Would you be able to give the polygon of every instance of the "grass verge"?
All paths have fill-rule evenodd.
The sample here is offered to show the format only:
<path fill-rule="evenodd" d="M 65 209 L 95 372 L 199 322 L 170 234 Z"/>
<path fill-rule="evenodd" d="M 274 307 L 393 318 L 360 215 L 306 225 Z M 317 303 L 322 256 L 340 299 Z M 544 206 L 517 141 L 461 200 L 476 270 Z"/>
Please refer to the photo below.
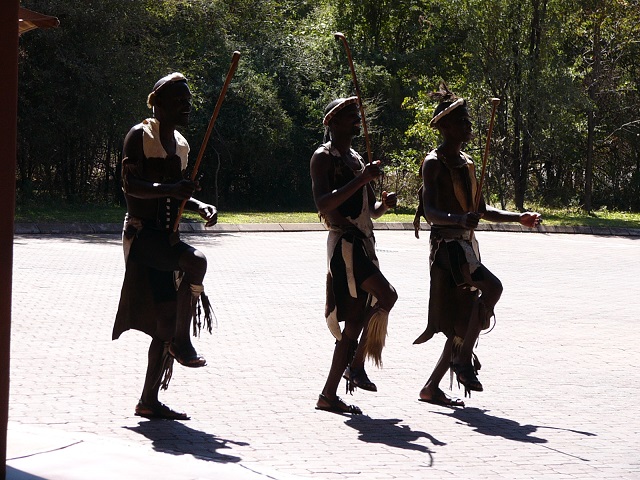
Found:
<path fill-rule="evenodd" d="M 16 209 L 15 222 L 20 223 L 118 223 L 122 222 L 125 210 L 122 206 L 98 206 L 92 205 L 72 206 L 59 204 L 55 205 L 18 205 Z M 542 214 L 545 225 L 583 226 L 621 228 L 633 228 L 640 229 L 640 213 L 621 212 L 609 211 L 605 209 L 596 211 L 589 215 L 580 209 L 554 209 L 543 207 L 535 209 Z M 222 211 L 219 215 L 219 222 L 231 224 L 262 223 L 319 223 L 317 212 L 242 212 Z M 399 209 L 386 213 L 379 221 L 390 222 L 413 222 L 414 213 L 409 208 Z M 186 220 L 198 221 L 199 216 L 191 212 L 186 212 L 184 216 Z"/>

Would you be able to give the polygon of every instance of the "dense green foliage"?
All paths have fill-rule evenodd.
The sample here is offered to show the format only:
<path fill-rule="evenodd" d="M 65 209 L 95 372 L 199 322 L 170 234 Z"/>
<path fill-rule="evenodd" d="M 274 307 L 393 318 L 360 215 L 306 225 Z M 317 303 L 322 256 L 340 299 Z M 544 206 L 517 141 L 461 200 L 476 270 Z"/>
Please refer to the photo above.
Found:
<path fill-rule="evenodd" d="M 354 94 L 344 48 L 331 34 L 341 30 L 349 40 L 365 104 L 375 157 L 387 162 L 383 188 L 399 191 L 403 203 L 414 204 L 421 158 L 438 143 L 435 132 L 427 127 L 434 107 L 427 95 L 444 78 L 455 93 L 468 99 L 479 135 L 466 149 L 481 161 L 492 97 L 501 97 L 486 182 L 488 196 L 494 204 L 524 208 L 527 202 L 557 206 L 583 206 L 587 209 L 640 210 L 640 7 L 635 0 L 449 0 L 295 0 L 111 0 L 72 2 L 57 0 L 23 1 L 23 6 L 59 17 L 59 29 L 29 32 L 20 39 L 19 139 L 17 181 L 19 203 L 54 199 L 58 202 L 108 204 L 121 201 L 119 173 L 123 138 L 130 127 L 150 114 L 144 100 L 158 77 L 179 70 L 188 77 L 195 98 L 191 126 L 185 131 L 195 158 L 235 49 L 243 55 L 219 116 L 202 165 L 204 189 L 199 196 L 226 209 L 313 209 L 308 168 L 309 157 L 322 140 L 321 111 L 332 98 Z"/>

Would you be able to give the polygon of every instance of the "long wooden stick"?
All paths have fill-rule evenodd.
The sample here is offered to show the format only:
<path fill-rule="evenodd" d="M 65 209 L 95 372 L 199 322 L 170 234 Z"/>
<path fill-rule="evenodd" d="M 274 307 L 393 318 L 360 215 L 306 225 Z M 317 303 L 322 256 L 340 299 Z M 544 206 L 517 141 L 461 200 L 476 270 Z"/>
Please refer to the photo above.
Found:
<path fill-rule="evenodd" d="M 190 178 L 192 182 L 196 179 L 197 173 L 201 162 L 209 139 L 225 96 L 229 85 L 237 68 L 240 56 L 241 55 L 239 51 L 234 51 L 232 58 L 230 67 L 210 120 L 194 166 L 191 173 Z M 187 201 L 186 199 L 182 201 L 173 228 L 173 232 L 177 231 L 181 217 Z"/>
<path fill-rule="evenodd" d="M 360 111 L 368 158 L 368 163 L 372 163 L 373 158 L 370 141 L 364 109 L 361 95 L 355 71 L 351 53 L 346 37 L 340 32 L 334 33 L 335 38 L 341 40 L 345 48 L 347 55 L 352 77 L 358 99 L 358 102 Z"/>
<path fill-rule="evenodd" d="M 481 196 L 488 158 L 492 133 L 494 125 L 495 115 L 497 106 L 499 105 L 501 100 L 498 98 L 492 98 L 491 101 L 492 105 L 492 109 L 491 116 L 486 142 L 483 159 L 481 173 L 475 196 L 474 203 L 474 211 L 478 211 Z"/>

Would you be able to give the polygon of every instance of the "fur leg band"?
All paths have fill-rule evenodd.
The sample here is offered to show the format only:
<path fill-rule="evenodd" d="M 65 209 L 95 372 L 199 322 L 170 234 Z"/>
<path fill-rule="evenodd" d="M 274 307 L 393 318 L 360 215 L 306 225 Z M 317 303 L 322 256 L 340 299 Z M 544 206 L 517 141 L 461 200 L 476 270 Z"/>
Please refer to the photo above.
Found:
<path fill-rule="evenodd" d="M 174 357 L 170 354 L 169 349 L 170 342 L 165 342 L 163 355 L 162 358 L 162 372 L 160 378 L 160 388 L 163 390 L 167 390 L 172 376 Z"/>
<path fill-rule="evenodd" d="M 193 330 L 193 336 L 199 336 L 204 322 L 204 326 L 210 334 L 212 331 L 212 322 L 214 315 L 211 304 L 207 296 L 204 292 L 204 287 L 201 285 L 190 285 L 192 299 L 191 304 L 192 308 Z M 204 312 L 204 320 L 202 317 Z"/>

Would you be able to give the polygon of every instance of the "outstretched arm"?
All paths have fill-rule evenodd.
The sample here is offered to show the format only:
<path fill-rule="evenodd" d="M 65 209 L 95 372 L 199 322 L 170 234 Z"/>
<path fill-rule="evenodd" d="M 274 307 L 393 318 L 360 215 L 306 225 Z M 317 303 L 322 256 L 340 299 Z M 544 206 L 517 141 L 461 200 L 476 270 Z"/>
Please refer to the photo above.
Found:
<path fill-rule="evenodd" d="M 213 205 L 205 203 L 195 198 L 191 197 L 185 205 L 185 209 L 195 212 L 199 213 L 202 218 L 206 221 L 207 228 L 216 224 L 218 220 L 218 213 L 217 208 Z"/>
<path fill-rule="evenodd" d="M 527 212 L 521 213 L 511 212 L 495 208 L 490 206 L 486 206 L 486 211 L 483 218 L 489 221 L 502 223 L 507 222 L 516 222 L 530 228 L 536 227 L 542 221 L 541 214 L 534 212 Z"/>

